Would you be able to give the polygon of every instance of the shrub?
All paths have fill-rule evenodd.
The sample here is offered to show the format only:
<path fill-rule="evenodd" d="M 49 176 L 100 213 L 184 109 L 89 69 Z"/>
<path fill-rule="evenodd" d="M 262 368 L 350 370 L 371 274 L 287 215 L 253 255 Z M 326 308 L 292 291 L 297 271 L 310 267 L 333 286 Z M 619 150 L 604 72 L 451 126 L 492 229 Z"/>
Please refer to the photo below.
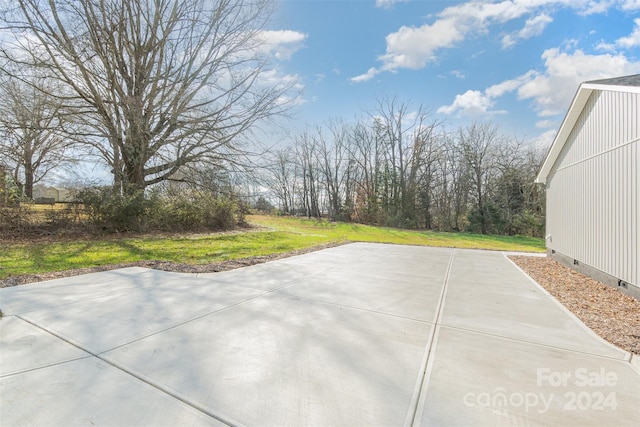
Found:
<path fill-rule="evenodd" d="M 266 213 L 270 213 L 274 211 L 275 208 L 272 203 L 262 196 L 259 196 L 257 200 L 255 201 L 254 205 L 254 209 L 255 209 L 260 212 Z"/>
<path fill-rule="evenodd" d="M 0 206 L 0 232 L 13 234 L 14 233 L 23 233 L 29 230 L 32 225 L 33 213 L 29 207 L 20 204 L 15 206 L 4 207 Z"/>
<path fill-rule="evenodd" d="M 70 204 L 63 209 L 50 209 L 45 212 L 45 218 L 47 226 L 54 230 L 71 229 L 79 220 L 79 213 L 76 205 Z"/>
<path fill-rule="evenodd" d="M 77 198 L 82 204 L 90 222 L 95 226 L 104 230 L 113 231 L 141 231 L 143 220 L 149 204 L 142 191 L 139 191 L 132 195 L 122 195 L 115 192 L 110 188 L 98 187 L 83 190 L 79 192 Z"/>
<path fill-rule="evenodd" d="M 213 230 L 230 229 L 243 222 L 248 209 L 246 205 L 232 198 L 226 197 L 215 197 L 207 192 L 187 191 L 164 194 L 152 192 L 149 198 L 153 208 L 149 211 L 146 221 L 146 227 L 171 231 L 202 230 Z"/>

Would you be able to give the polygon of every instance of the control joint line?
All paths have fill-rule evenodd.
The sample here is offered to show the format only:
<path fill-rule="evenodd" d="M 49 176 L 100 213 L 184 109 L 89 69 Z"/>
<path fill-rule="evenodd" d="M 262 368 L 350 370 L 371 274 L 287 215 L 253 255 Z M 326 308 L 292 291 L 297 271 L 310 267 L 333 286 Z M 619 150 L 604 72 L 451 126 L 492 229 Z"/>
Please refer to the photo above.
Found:
<path fill-rule="evenodd" d="M 413 395 L 409 413 L 405 421 L 405 426 L 412 426 L 418 421 L 421 414 L 419 410 L 422 399 L 422 391 L 425 381 L 427 372 L 431 359 L 431 355 L 433 351 L 434 342 L 438 331 L 441 320 L 445 298 L 449 282 L 450 275 L 455 254 L 455 249 L 452 250 L 448 263 L 442 287 L 433 321 L 433 326 L 427 341 L 425 352 L 419 373 L 419 380 Z"/>

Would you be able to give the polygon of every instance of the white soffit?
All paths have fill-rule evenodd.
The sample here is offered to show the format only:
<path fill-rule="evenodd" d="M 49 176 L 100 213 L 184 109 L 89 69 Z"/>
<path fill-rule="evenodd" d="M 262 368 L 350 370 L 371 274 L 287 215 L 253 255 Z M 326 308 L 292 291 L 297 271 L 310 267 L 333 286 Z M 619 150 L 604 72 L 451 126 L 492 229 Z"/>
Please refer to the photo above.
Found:
<path fill-rule="evenodd" d="M 605 91 L 635 93 L 640 93 L 640 86 L 638 83 L 640 75 L 636 75 L 624 77 L 587 82 L 581 84 L 551 146 L 535 182 L 546 184 L 548 175 L 562 150 L 582 111 L 593 91 Z"/>
<path fill-rule="evenodd" d="M 568 137 L 581 113 L 591 94 L 595 88 L 589 88 L 587 84 L 582 84 L 578 90 L 554 140 L 549 150 L 539 173 L 534 182 L 546 184 L 548 175 L 564 146 Z"/>

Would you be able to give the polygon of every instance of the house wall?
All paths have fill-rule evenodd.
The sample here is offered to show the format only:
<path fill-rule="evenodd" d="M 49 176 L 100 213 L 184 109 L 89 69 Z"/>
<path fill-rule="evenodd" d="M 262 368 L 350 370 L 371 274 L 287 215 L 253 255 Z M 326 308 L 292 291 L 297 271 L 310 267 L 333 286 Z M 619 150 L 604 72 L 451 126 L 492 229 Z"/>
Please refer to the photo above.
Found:
<path fill-rule="evenodd" d="M 51 198 L 53 198 L 57 203 L 59 200 L 59 193 L 57 189 L 52 187 L 50 187 L 45 190 L 45 194 L 44 197 Z"/>
<path fill-rule="evenodd" d="M 50 198 L 54 198 L 56 202 L 67 202 L 72 201 L 71 194 L 68 189 L 53 187 L 48 187 L 44 192 L 44 197 Z"/>
<path fill-rule="evenodd" d="M 640 242 L 640 140 L 640 94 L 597 90 L 592 92 L 563 149 L 552 168 L 547 181 L 547 249 L 558 253 L 560 258 L 575 259 L 580 264 L 626 282 L 632 288 L 630 293 L 640 295 L 640 253 L 638 249 Z"/>

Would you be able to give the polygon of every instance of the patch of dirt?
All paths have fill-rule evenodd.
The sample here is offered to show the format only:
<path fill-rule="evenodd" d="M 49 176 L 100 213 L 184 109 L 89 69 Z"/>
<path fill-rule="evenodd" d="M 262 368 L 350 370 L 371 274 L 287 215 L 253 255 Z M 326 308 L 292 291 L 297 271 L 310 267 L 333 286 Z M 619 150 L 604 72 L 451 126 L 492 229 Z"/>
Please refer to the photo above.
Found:
<path fill-rule="evenodd" d="M 172 272 L 195 273 L 207 273 L 225 271 L 253 265 L 284 258 L 342 245 L 348 242 L 342 243 L 330 243 L 282 253 L 231 260 L 208 264 L 199 265 L 178 263 L 166 261 L 142 261 L 130 263 L 108 265 L 54 272 L 13 276 L 0 281 L 0 288 L 20 285 L 48 280 L 122 268 L 135 266 Z"/>
<path fill-rule="evenodd" d="M 598 335 L 607 341 L 627 351 L 640 355 L 640 301 L 619 291 L 614 288 L 575 271 L 547 257 L 508 256 L 515 263 Z"/>

